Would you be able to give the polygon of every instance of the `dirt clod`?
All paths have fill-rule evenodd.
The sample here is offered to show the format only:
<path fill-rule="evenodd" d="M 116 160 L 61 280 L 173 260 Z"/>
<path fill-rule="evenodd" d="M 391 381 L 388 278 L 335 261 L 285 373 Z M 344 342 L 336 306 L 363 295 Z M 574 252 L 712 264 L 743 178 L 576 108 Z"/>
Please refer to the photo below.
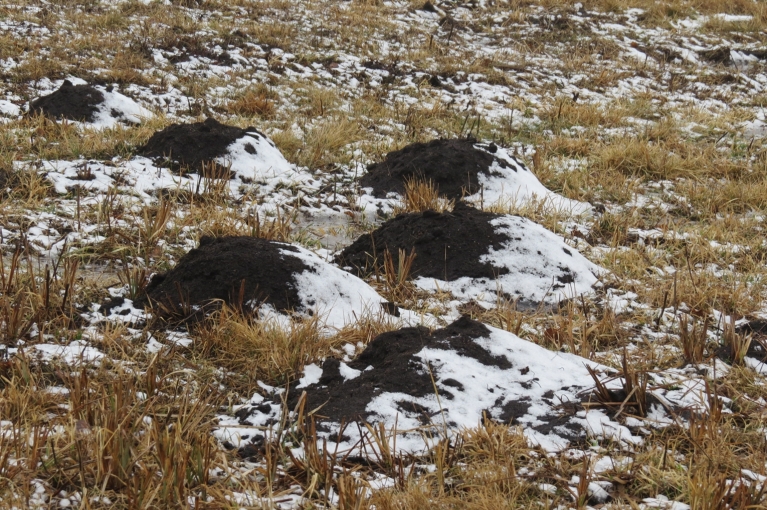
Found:
<path fill-rule="evenodd" d="M 506 162 L 485 151 L 475 148 L 477 141 L 473 139 L 441 139 L 423 143 L 415 143 L 393 152 L 388 153 L 384 161 L 368 166 L 368 172 L 359 180 L 361 187 L 371 187 L 375 196 L 381 198 L 392 192 L 403 194 L 405 189 L 405 182 L 412 179 L 430 181 L 437 189 L 440 194 L 449 198 L 460 198 L 464 195 L 470 195 L 480 191 L 478 174 L 492 175 L 490 168 L 494 161 L 503 167 L 507 166 Z"/>
<path fill-rule="evenodd" d="M 75 85 L 66 79 L 59 89 L 50 94 L 37 98 L 30 103 L 30 113 L 40 113 L 52 119 L 65 119 L 75 121 L 94 122 L 100 105 L 104 102 L 104 96 L 101 91 L 87 84 Z"/>

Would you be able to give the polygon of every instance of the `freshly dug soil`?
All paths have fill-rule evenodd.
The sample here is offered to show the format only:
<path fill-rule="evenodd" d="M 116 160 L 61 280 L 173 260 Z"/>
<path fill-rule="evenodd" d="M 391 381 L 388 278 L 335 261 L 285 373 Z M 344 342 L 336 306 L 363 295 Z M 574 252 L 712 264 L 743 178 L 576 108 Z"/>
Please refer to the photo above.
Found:
<path fill-rule="evenodd" d="M 244 305 L 255 300 L 254 305 L 269 304 L 279 311 L 289 311 L 300 308 L 302 304 L 296 289 L 294 275 L 299 274 L 310 268 L 298 258 L 285 254 L 280 251 L 297 252 L 296 248 L 290 245 L 251 237 L 227 237 L 219 238 L 203 237 L 199 247 L 188 252 L 170 272 L 153 277 L 146 290 L 146 296 L 137 301 L 137 306 L 143 306 L 150 302 L 157 302 L 169 311 L 180 311 L 183 304 L 189 306 L 196 305 L 205 309 L 216 299 L 237 306 Z"/>
<path fill-rule="evenodd" d="M 396 261 L 402 248 L 407 256 L 414 248 L 416 255 L 411 272 L 414 278 L 419 276 L 449 281 L 462 277 L 481 278 L 494 278 L 509 271 L 497 268 L 489 264 L 479 262 L 479 258 L 493 249 L 501 249 L 509 239 L 507 235 L 495 232 L 490 222 L 501 215 L 477 210 L 459 201 L 452 212 L 439 213 L 432 211 L 402 214 L 384 223 L 372 233 L 363 235 L 336 257 L 336 262 L 342 266 L 351 266 L 353 271 L 360 276 L 371 273 L 376 266 L 383 266 L 384 253 L 387 249 Z"/>
<path fill-rule="evenodd" d="M 98 111 L 98 106 L 105 101 L 102 92 L 89 85 L 74 85 L 66 79 L 59 89 L 48 95 L 33 100 L 30 104 L 30 113 L 40 113 L 52 119 L 65 119 L 75 121 L 93 122 Z"/>
<path fill-rule="evenodd" d="M 478 142 L 474 139 L 440 139 L 424 143 L 414 143 L 400 150 L 388 153 L 384 161 L 370 165 L 366 174 L 360 178 L 360 187 L 371 187 L 375 197 L 384 198 L 389 192 L 404 193 L 406 181 L 412 179 L 431 181 L 441 195 L 451 199 L 473 194 L 480 190 L 478 176 L 479 172 L 491 176 L 490 166 L 495 161 L 505 169 L 507 162 L 473 146 Z M 491 153 L 497 148 L 494 144 L 489 144 L 488 149 Z"/>
<path fill-rule="evenodd" d="M 217 158 L 227 154 L 227 148 L 234 142 L 247 134 L 254 135 L 261 135 L 258 131 L 253 128 L 244 129 L 232 126 L 225 125 L 212 118 L 208 118 L 203 122 L 188 124 L 173 124 L 154 134 L 138 152 L 138 155 L 157 160 L 174 169 L 184 168 L 192 172 L 198 172 L 202 170 L 203 166 L 211 163 Z"/>
<path fill-rule="evenodd" d="M 373 398 L 382 393 L 401 393 L 417 397 L 433 395 L 435 386 L 428 372 L 422 368 L 423 363 L 414 356 L 425 347 L 455 351 L 462 356 L 472 357 L 484 365 L 508 369 L 512 366 L 505 357 L 493 357 L 471 339 L 489 335 L 489 330 L 480 323 L 464 317 L 445 328 L 430 333 L 425 327 L 410 327 L 381 334 L 370 343 L 357 359 L 347 364 L 351 368 L 362 371 L 359 377 L 346 381 L 339 371 L 340 363 L 337 359 L 327 359 L 322 366 L 323 372 L 319 382 L 300 389 L 296 388 L 298 381 L 292 385 L 287 400 L 289 409 L 294 409 L 302 393 L 306 391 L 306 410 L 323 406 L 317 414 L 333 422 L 365 421 L 371 413 L 365 409 Z M 439 389 L 443 398 L 453 398 L 446 390 Z M 410 408 L 406 411 L 412 411 L 414 403 L 402 403 Z M 428 423 L 430 416 L 423 416 L 424 422 Z M 455 387 L 462 387 L 461 382 L 455 381 Z"/>

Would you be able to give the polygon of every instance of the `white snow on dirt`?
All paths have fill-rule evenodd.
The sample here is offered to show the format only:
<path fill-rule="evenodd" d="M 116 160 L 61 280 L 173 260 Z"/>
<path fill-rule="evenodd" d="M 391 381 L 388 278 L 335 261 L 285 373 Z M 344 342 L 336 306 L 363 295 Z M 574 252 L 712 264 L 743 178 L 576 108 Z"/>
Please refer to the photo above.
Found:
<path fill-rule="evenodd" d="M 482 191 L 466 197 L 467 201 L 476 205 L 510 207 L 520 207 L 533 202 L 540 205 L 544 208 L 555 212 L 575 216 L 591 214 L 593 208 L 590 204 L 569 199 L 547 189 L 524 163 L 509 154 L 505 148 L 498 148 L 493 152 L 489 151 L 486 145 L 478 144 L 474 147 L 492 154 L 496 159 L 489 169 L 488 174 L 479 173 L 478 178 Z M 499 164 L 498 160 L 504 161 L 505 165 Z"/>
<path fill-rule="evenodd" d="M 93 347 L 83 340 L 75 340 L 65 344 L 40 343 L 26 347 L 22 346 L 14 348 L 10 348 L 5 351 L 9 355 L 15 355 L 21 350 L 29 356 L 39 361 L 58 361 L 73 366 L 79 366 L 95 362 L 104 358 L 104 353 Z"/>
<path fill-rule="evenodd" d="M 516 423 L 522 425 L 529 442 L 552 452 L 566 448 L 574 438 L 611 439 L 628 445 L 641 443 L 642 439 L 598 410 L 581 410 L 573 414 L 562 413 L 562 406 L 579 403 L 586 398 L 595 384 L 586 366 L 604 375 L 609 369 L 573 354 L 553 352 L 506 331 L 488 327 L 489 335 L 471 340 L 491 356 L 507 360 L 512 366 L 507 369 L 482 363 L 473 357 L 460 354 L 454 350 L 426 347 L 414 356 L 408 368 L 423 373 L 431 373 L 436 388 L 452 396 L 439 398 L 434 394 L 418 398 L 404 393 L 383 392 L 373 397 L 367 406 L 367 420 L 371 423 L 382 423 L 392 434 L 389 440 L 393 449 L 400 452 L 422 452 L 427 445 L 445 434 L 451 436 L 462 428 L 477 427 L 486 412 L 492 419 L 509 420 L 503 413 L 508 408 Z M 263 434 L 281 420 L 282 411 L 279 403 L 264 402 L 264 398 L 256 394 L 249 404 L 260 406 L 246 419 L 251 428 L 227 416 L 221 416 L 217 436 L 237 446 L 245 444 L 242 435 Z M 346 452 L 364 445 L 371 448 L 354 425 L 344 430 L 345 438 L 338 444 L 339 452 Z M 306 366 L 298 388 L 303 389 L 320 381 L 322 369 L 314 363 Z M 322 434 L 331 443 L 340 424 L 328 424 L 332 432 Z M 341 372 L 345 379 L 357 378 L 359 373 L 346 367 L 350 373 Z M 431 425 L 423 425 L 424 415 L 430 416 Z M 418 412 L 403 411 L 410 403 Z M 620 387 L 614 381 L 609 387 Z M 335 451 L 335 444 L 329 444 L 330 449 Z"/>
<path fill-rule="evenodd" d="M 41 171 L 53 185 L 57 194 L 71 194 L 76 188 L 81 193 L 104 193 L 113 188 L 127 195 L 133 195 L 146 202 L 156 199 L 160 190 L 195 193 L 204 193 L 214 182 L 195 173 L 179 175 L 145 157 L 135 157 L 129 160 L 98 161 L 92 160 L 58 161 L 42 161 Z M 217 158 L 216 162 L 236 173 L 235 177 L 224 183 L 229 195 L 235 198 L 248 194 L 252 197 L 260 197 L 265 199 L 264 209 L 274 211 L 280 205 L 294 199 L 291 189 L 301 189 L 305 193 L 314 192 L 319 186 L 319 181 L 305 170 L 288 163 L 279 151 L 268 138 L 254 133 L 238 139 L 229 146 L 226 154 Z M 19 162 L 16 168 L 29 168 L 30 164 Z"/>
<path fill-rule="evenodd" d="M 505 215 L 491 221 L 497 232 L 503 232 L 510 238 L 499 251 L 491 247 L 489 252 L 480 258 L 480 262 L 488 263 L 498 270 L 499 275 L 495 279 L 462 277 L 452 281 L 421 277 L 414 281 L 418 287 L 428 291 L 448 290 L 461 300 L 472 300 L 494 307 L 500 294 L 528 303 L 556 303 L 562 300 L 592 293 L 599 276 L 605 272 L 566 243 L 564 239 L 531 220 L 517 216 Z"/>
<path fill-rule="evenodd" d="M 217 161 L 237 174 L 223 186 L 244 213 L 295 210 L 310 220 L 300 227 L 342 231 L 366 228 L 391 211 L 397 196 L 382 200 L 357 192 L 360 169 L 380 159 L 379 149 L 412 140 L 445 136 L 432 125 L 413 122 L 430 114 L 482 119 L 483 131 L 505 140 L 493 155 L 508 164 L 493 163 L 491 176 L 480 175 L 481 192 L 467 198 L 476 206 L 524 206 L 531 203 L 579 217 L 579 232 L 585 233 L 596 215 L 589 204 L 567 198 L 547 188 L 525 164 L 536 149 L 525 136 L 529 131 L 545 138 L 588 136 L 594 144 L 611 143 L 614 137 L 640 137 L 671 122 L 680 134 L 706 143 L 721 136 L 718 149 L 749 154 L 732 160 L 749 168 L 760 155 L 758 146 L 767 136 L 767 120 L 762 99 L 767 88 L 763 33 L 749 30 L 716 30 L 717 23 L 748 24 L 752 18 L 734 14 L 684 16 L 651 27 L 652 14 L 639 8 L 598 13 L 578 4 L 559 9 L 531 4 L 518 10 L 487 9 L 490 2 L 439 2 L 439 13 L 423 11 L 410 1 L 383 2 L 389 11 L 383 27 L 366 27 L 369 46 L 353 48 L 343 42 L 332 25 L 359 4 L 341 1 L 322 13 L 303 2 L 293 2 L 288 10 L 238 6 L 220 12 L 184 5 L 172 12 L 205 43 L 209 56 L 198 56 L 180 47 L 163 48 L 153 38 L 136 82 L 112 89 L 96 85 L 106 98 L 93 124 L 75 123 L 85 136 L 114 127 L 130 128 L 161 111 L 175 122 L 194 122 L 203 111 L 193 97 L 196 84 L 215 83 L 204 92 L 205 108 L 223 115 L 232 99 L 257 84 L 268 84 L 278 111 L 276 119 L 254 118 L 258 129 L 308 142 L 348 114 L 360 131 L 336 152 L 345 158 L 306 169 L 288 162 L 269 138 L 254 133 L 235 141 Z M 666 408 L 706 411 L 711 379 L 721 378 L 728 368 L 719 360 L 650 372 L 654 398 L 646 417 L 622 416 L 576 405 L 595 386 L 585 367 L 595 367 L 603 378 L 606 368 L 578 356 L 550 350 L 491 327 L 489 336 L 475 341 L 489 353 L 509 359 L 512 369 L 491 368 L 454 351 L 423 349 L 415 358 L 421 370 L 431 368 L 436 386 L 455 395 L 452 400 L 385 393 L 372 400 L 368 410 L 389 429 L 397 425 L 396 450 L 422 452 L 443 434 L 478 425 L 485 410 L 498 419 L 507 403 L 520 402 L 518 421 L 531 444 L 553 453 L 568 448 L 573 430 L 598 440 L 609 439 L 624 452 L 640 442 L 638 433 L 682 421 L 683 412 L 672 417 Z M 62 255 L 100 253 L 108 236 L 96 214 L 115 190 L 127 213 L 113 221 L 112 229 L 132 232 L 144 206 L 155 204 L 162 189 L 201 193 L 214 183 L 196 174 L 180 176 L 144 157 L 91 159 L 51 160 L 11 149 L 14 169 L 39 172 L 60 196 L 46 198 L 43 208 L 3 215 L 0 244 L 6 255 L 25 241 L 44 265 Z M 452 291 L 457 306 L 472 299 L 492 307 L 499 291 L 524 300 L 551 303 L 598 290 L 603 270 L 580 254 L 561 237 L 528 220 L 508 216 L 496 220 L 496 226 L 515 239 L 482 259 L 507 272 L 494 279 L 416 280 L 420 289 Z M 29 137 L 37 136 L 21 119 L 29 99 L 55 91 L 64 80 L 17 80 L 19 70 L 36 70 L 63 33 L 83 46 L 82 62 L 101 59 L 90 35 L 79 33 L 77 24 L 57 19 L 57 5 L 8 4 L 0 28 L 17 41 L 33 41 L 0 61 L 5 80 L 0 88 L 0 124 Z M 373 288 L 302 247 L 297 256 L 315 270 L 297 275 L 304 309 L 322 315 L 328 332 L 358 321 L 364 314 L 381 313 L 382 298 Z M 32 361 L 80 366 L 112 360 L 100 349 L 98 330 L 112 323 L 128 327 L 149 317 L 128 300 L 104 315 L 97 304 L 84 303 L 85 334 L 77 341 L 31 335 L 0 347 L 1 360 L 23 351 Z M 620 315 L 650 313 L 659 320 L 658 327 L 626 322 L 617 325 L 631 328 L 628 352 L 642 342 L 666 353 L 680 317 L 691 312 L 690 307 L 657 311 L 658 303 L 640 302 L 634 282 L 623 282 L 634 291 L 610 289 L 596 300 Z M 216 438 L 240 447 L 258 435 L 270 436 L 283 418 L 279 395 L 285 390 L 260 383 L 262 391 L 232 408 L 260 407 L 245 426 L 232 412 L 221 411 Z M 666 181 L 636 188 L 630 200 L 604 204 L 608 213 L 644 208 L 695 215 L 695 208 Z M 617 105 L 639 107 L 612 127 L 579 125 L 580 118 L 548 130 L 545 109 L 570 104 L 606 112 Z M 626 237 L 655 258 L 662 243 L 693 243 L 693 235 L 676 233 L 672 227 L 628 223 Z M 125 338 L 152 353 L 191 344 L 191 337 L 129 329 Z M 80 504 L 78 499 L 35 480 L 26 503 L 35 509 Z M 300 507 L 302 487 L 296 495 L 284 493 L 281 500 L 236 492 L 232 502 L 246 506 Z M 280 50 L 254 36 L 253 23 L 296 30 Z M 335 96 L 324 115 L 307 114 L 307 85 Z M 153 26 L 144 8 L 115 11 L 128 25 L 166 29 L 162 22 Z M 587 168 L 589 156 L 567 155 L 551 161 L 554 173 Z M 409 399 L 434 414 L 427 428 L 415 414 L 402 413 L 396 402 Z M 159 248 L 169 252 L 194 247 L 196 232 L 184 232 Z M 397 115 L 379 119 L 358 111 L 370 97 Z M 643 508 L 690 508 L 660 495 L 637 504 Z M 62 61 L 60 76 L 107 72 Z M 316 364 L 305 365 L 302 386 L 318 383 L 322 369 Z M 600 245 L 585 253 L 592 257 L 629 251 L 630 247 Z M 668 276 L 668 289 L 677 272 L 703 268 L 649 267 Z M 424 319 L 402 309 L 394 324 L 414 324 Z M 232 44 L 217 28 L 230 25 L 244 35 Z M 350 450 L 360 438 L 357 429 L 350 426 L 342 446 Z M 251 476 L 253 466 L 232 465 L 228 477 Z M 767 371 L 763 362 L 747 356 L 745 363 L 762 377 Z M 409 59 L 414 43 L 429 45 L 417 61 Z M 118 2 L 94 2 L 105 13 L 124 7 Z M 445 72 L 442 55 L 467 66 Z M 572 44 L 578 45 L 578 66 L 564 56 Z M 363 376 L 344 364 L 340 369 L 347 380 Z M 718 249 L 735 253 L 740 247 L 717 243 Z M 711 50 L 721 50 L 720 62 L 705 57 Z M 600 359 L 620 356 L 610 351 L 594 353 Z M 225 65 L 217 56 L 226 51 L 233 62 Z M 452 378 L 461 383 L 461 390 L 445 382 Z M 650 192 L 651 185 L 662 185 L 664 192 Z M 720 184 L 702 179 L 700 187 Z M 344 235 L 329 236 L 343 244 Z"/>
<path fill-rule="evenodd" d="M 300 274 L 295 274 L 296 290 L 304 307 L 303 312 L 319 316 L 326 327 L 341 328 L 371 314 L 380 314 L 382 310 L 381 304 L 386 301 L 371 287 L 361 279 L 330 264 L 312 252 L 296 245 L 297 252 L 282 249 L 282 255 L 296 257 L 309 267 Z"/>
<path fill-rule="evenodd" d="M 7 116 L 14 117 L 18 116 L 21 112 L 21 110 L 18 106 L 11 102 L 6 100 L 0 100 L 0 114 Z"/>
<path fill-rule="evenodd" d="M 155 115 L 151 111 L 141 106 L 132 99 L 118 92 L 111 88 L 95 84 L 94 88 L 100 91 L 104 95 L 104 100 L 99 106 L 93 122 L 88 123 L 89 126 L 98 129 L 107 129 L 115 127 L 121 123 L 126 124 L 139 124 Z"/>
<path fill-rule="evenodd" d="M 271 140 L 263 134 L 255 132 L 249 132 L 244 136 L 238 139 L 227 147 L 227 154 L 216 159 L 218 163 L 237 173 L 241 180 L 249 179 L 261 183 L 272 182 L 276 179 L 287 179 L 291 177 L 312 181 L 305 173 L 299 173 L 294 165 L 290 164 Z"/>

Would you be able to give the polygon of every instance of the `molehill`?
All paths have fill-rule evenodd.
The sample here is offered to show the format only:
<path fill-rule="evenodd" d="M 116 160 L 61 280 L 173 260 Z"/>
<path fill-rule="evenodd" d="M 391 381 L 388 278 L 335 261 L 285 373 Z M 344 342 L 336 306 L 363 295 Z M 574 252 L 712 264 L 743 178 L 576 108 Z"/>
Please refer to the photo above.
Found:
<path fill-rule="evenodd" d="M 182 169 L 195 173 L 200 173 L 206 168 L 211 169 L 217 157 L 218 158 L 228 155 L 228 147 L 237 140 L 245 136 L 250 136 L 258 139 L 266 137 L 254 128 L 249 127 L 245 129 L 223 124 L 212 118 L 208 118 L 203 122 L 187 124 L 173 124 L 154 134 L 138 152 L 138 155 L 153 159 L 158 163 L 169 167 L 175 170 Z M 250 144 L 245 146 L 245 150 L 252 154 L 256 153 L 256 147 Z"/>
<path fill-rule="evenodd" d="M 479 261 L 480 257 L 492 249 L 500 250 L 509 239 L 507 235 L 498 232 L 489 222 L 501 215 L 480 211 L 459 201 L 452 212 L 439 213 L 432 211 L 402 214 L 384 223 L 370 234 L 363 235 L 339 254 L 335 261 L 342 266 L 350 266 L 355 273 L 362 276 L 382 266 L 384 252 L 388 250 L 397 259 L 400 248 L 408 255 L 414 248 L 416 256 L 411 271 L 413 277 L 420 276 L 448 281 L 463 277 L 480 278 L 494 278 L 509 271 Z"/>
<path fill-rule="evenodd" d="M 265 302 L 279 311 L 290 311 L 302 307 L 295 280 L 295 275 L 311 269 L 300 259 L 289 254 L 299 250 L 292 245 L 251 237 L 203 237 L 198 248 L 192 250 L 182 257 L 174 268 L 165 274 L 154 276 L 148 286 L 144 297 L 136 304 L 142 306 L 150 302 L 158 303 L 167 311 L 180 311 L 183 306 L 198 306 L 205 309 L 218 300 L 236 306 L 250 304 L 252 308 Z"/>
<path fill-rule="evenodd" d="M 430 182 L 437 188 L 440 194 L 448 198 L 455 199 L 480 192 L 479 174 L 495 175 L 491 170 L 492 163 L 496 162 L 504 169 L 509 163 L 492 155 L 498 148 L 493 144 L 486 145 L 486 151 L 474 147 L 479 143 L 474 139 L 439 139 L 424 143 L 415 143 L 393 152 L 388 153 L 383 161 L 369 166 L 367 173 L 360 178 L 360 187 L 373 189 L 373 195 L 379 198 L 384 198 L 390 193 L 404 194 L 406 181 L 414 179 Z"/>
<path fill-rule="evenodd" d="M 102 92 L 90 85 L 85 84 L 73 85 L 69 80 L 65 80 L 59 89 L 47 95 L 37 98 L 30 103 L 30 113 L 40 113 L 51 119 L 59 120 L 63 119 L 75 121 L 94 122 L 99 109 L 105 98 Z"/>

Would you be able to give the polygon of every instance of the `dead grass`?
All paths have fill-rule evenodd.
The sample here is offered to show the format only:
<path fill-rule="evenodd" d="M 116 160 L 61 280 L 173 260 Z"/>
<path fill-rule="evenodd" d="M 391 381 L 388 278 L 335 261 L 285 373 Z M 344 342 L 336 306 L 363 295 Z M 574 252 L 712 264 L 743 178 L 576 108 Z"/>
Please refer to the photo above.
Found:
<path fill-rule="evenodd" d="M 396 205 L 392 214 L 410 213 L 423 212 L 429 210 L 440 212 L 451 211 L 454 206 L 454 200 L 449 200 L 441 196 L 437 187 L 430 181 L 425 181 L 414 178 L 406 180 L 403 201 L 402 205 Z"/>
<path fill-rule="evenodd" d="M 651 136 L 643 138 L 630 137 L 615 140 L 597 147 L 592 154 L 594 171 L 615 170 L 628 176 L 649 179 L 676 179 L 682 177 L 696 179 L 711 177 L 734 177 L 744 172 L 745 167 L 724 157 L 711 145 Z"/>
<path fill-rule="evenodd" d="M 627 455 L 631 463 L 597 474 L 591 461 L 546 455 L 528 446 L 520 429 L 485 420 L 417 459 L 386 452 L 370 466 L 346 466 L 325 449 L 305 415 L 278 431 L 252 466 L 213 440 L 214 415 L 259 391 L 258 379 L 280 386 L 299 375 L 304 364 L 339 355 L 344 344 L 364 345 L 393 324 L 376 310 L 340 332 L 321 332 L 318 318 L 297 320 L 284 327 L 224 307 L 191 332 L 195 343 L 147 354 L 148 329 L 136 336 L 124 325 L 101 325 L 86 332 L 79 307 L 105 296 L 107 284 L 90 282 L 88 264 L 106 264 L 110 286 L 127 285 L 127 297 L 138 296 L 150 273 L 162 271 L 203 235 L 250 235 L 283 241 L 313 242 L 298 226 L 298 209 L 269 216 L 257 212 L 258 198 L 234 199 L 215 175 L 207 176 L 197 193 L 170 192 L 155 203 L 138 205 L 112 192 L 91 203 L 54 195 L 38 161 L 127 158 L 155 131 L 174 121 L 161 115 L 139 126 L 93 131 L 39 117 L 8 118 L 0 127 L 0 223 L 7 232 L 25 233 L 41 211 L 56 215 L 62 231 L 94 227 L 104 238 L 97 246 L 72 246 L 59 260 L 37 259 L 35 246 L 20 241 L 18 249 L 4 252 L 0 284 L 0 344 L 21 350 L 0 360 L 0 494 L 4 505 L 26 508 L 42 482 L 56 507 L 64 490 L 80 508 L 108 507 L 103 497 L 123 508 L 231 508 L 234 491 L 278 499 L 299 490 L 313 504 L 324 504 L 332 487 L 340 509 L 585 507 L 588 480 L 614 482 L 614 505 L 632 507 L 643 498 L 662 494 L 700 508 L 761 508 L 766 500 L 756 485 L 731 485 L 745 470 L 765 471 L 765 378 L 741 363 L 750 338 L 713 319 L 718 311 L 739 318 L 763 309 L 766 251 L 762 243 L 767 192 L 765 142 L 739 137 L 737 125 L 755 119 L 753 105 L 764 105 L 763 93 L 724 112 L 680 105 L 669 98 L 682 93 L 729 104 L 741 80 L 723 66 L 701 74 L 668 56 L 664 62 L 622 62 L 622 48 L 611 39 L 541 15 L 572 15 L 573 3 L 559 0 L 492 2 L 469 22 L 449 22 L 433 32 L 414 22 L 404 30 L 395 17 L 423 7 L 423 1 L 398 4 L 376 1 L 298 3 L 285 1 L 182 1 L 169 4 L 129 2 L 116 7 L 95 2 L 0 7 L 2 19 L 48 27 L 51 35 L 0 35 L 0 58 L 16 61 L 1 72 L 15 103 L 33 98 L 40 80 L 77 76 L 165 92 L 172 86 L 182 90 L 186 116 L 229 115 L 231 122 L 267 131 L 291 162 L 328 172 L 347 164 L 359 167 L 411 142 L 468 134 L 537 151 L 531 166 L 543 184 L 567 197 L 605 206 L 592 220 L 578 221 L 541 203 L 487 204 L 487 210 L 524 215 L 577 242 L 583 251 L 610 271 L 598 296 L 551 310 L 522 311 L 503 299 L 490 311 L 467 303 L 460 311 L 554 350 L 568 351 L 608 364 L 617 370 L 631 398 L 601 405 L 638 415 L 645 413 L 651 370 L 707 364 L 723 346 L 733 353 L 730 371 L 707 383 L 709 413 L 681 412 L 676 426 L 654 429 L 630 452 L 606 443 L 585 451 Z M 756 45 L 767 23 L 764 3 L 747 0 L 583 0 L 585 9 L 599 11 L 600 24 L 633 7 L 644 9 L 640 26 L 670 29 L 681 18 L 706 16 L 699 36 Z M 151 52 L 164 48 L 210 58 L 216 43 L 224 50 L 229 40 L 247 56 L 266 59 L 267 71 L 256 85 L 253 68 L 206 76 L 180 73 L 176 65 L 156 66 Z M 466 103 L 438 99 L 449 90 L 429 83 L 429 76 L 451 76 L 460 88 L 465 72 L 477 73 L 487 85 L 507 85 L 541 99 L 536 103 L 510 93 L 505 120 L 487 120 L 478 94 Z M 440 310 L 451 296 L 424 296 L 410 282 L 410 253 L 386 254 L 375 285 L 388 301 L 421 311 Z M 360 73 L 353 98 L 326 76 L 320 80 L 297 77 L 291 63 L 320 66 L 334 78 L 341 52 L 390 65 L 391 79 L 370 87 L 370 73 Z M 600 101 L 564 94 L 560 86 L 535 74 L 544 53 L 559 64 L 545 71 L 566 79 L 583 74 L 578 85 L 600 96 L 630 77 L 648 78 L 655 86 L 622 98 Z M 33 346 L 42 342 L 67 343 L 85 336 L 110 359 L 85 367 L 35 359 Z M 411 182 L 401 211 L 448 210 L 452 207 L 429 183 Z M 473 37 L 500 38 L 514 35 L 512 52 L 479 59 L 466 43 Z M 607 291 L 630 292 L 647 308 L 616 313 L 605 299 Z M 391 489 L 371 489 L 370 480 L 381 473 L 394 480 Z M 367 440 L 382 444 L 391 432 L 371 426 Z M 642 239 L 630 229 L 663 231 L 661 239 Z M 357 218 L 344 228 L 360 231 L 372 227 Z M 753 16 L 737 22 L 711 15 L 724 13 Z M 277 58 L 275 48 L 297 55 L 293 62 Z M 212 93 L 232 83 L 238 84 L 233 94 Z M 540 482 L 555 486 L 554 494 L 541 489 Z M 382 53 L 382 40 L 398 49 Z M 303 447 L 305 457 L 291 455 L 294 447 Z M 693 90 L 699 81 L 713 90 Z"/>
<path fill-rule="evenodd" d="M 227 111 L 232 114 L 248 117 L 258 117 L 266 119 L 270 119 L 274 117 L 276 108 L 276 94 L 260 83 L 256 88 L 246 90 L 238 97 L 231 101 L 227 105 Z"/>
<path fill-rule="evenodd" d="M 196 343 L 196 355 L 205 360 L 216 360 L 215 364 L 224 367 L 243 381 L 237 387 L 246 387 L 249 391 L 257 387 L 256 382 L 261 379 L 269 384 L 283 385 L 288 379 L 293 379 L 310 360 L 319 359 L 331 353 L 333 347 L 341 347 L 320 334 L 320 318 L 293 321 L 287 329 L 272 321 L 259 321 L 252 317 L 247 317 L 227 306 L 223 306 L 220 311 L 216 312 L 199 331 Z"/>

